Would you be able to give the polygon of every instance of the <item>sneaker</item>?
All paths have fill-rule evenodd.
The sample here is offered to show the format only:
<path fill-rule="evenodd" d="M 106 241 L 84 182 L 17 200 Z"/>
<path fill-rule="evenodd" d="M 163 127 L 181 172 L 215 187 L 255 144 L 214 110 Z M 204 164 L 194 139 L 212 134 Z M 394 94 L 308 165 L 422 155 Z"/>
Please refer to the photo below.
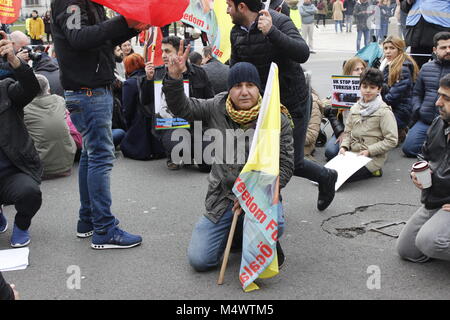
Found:
<path fill-rule="evenodd" d="M 378 169 L 380 170 L 377 170 L 373 172 L 372 173 L 373 176 L 376 177 L 382 177 L 383 174 L 382 169 Z"/>
<path fill-rule="evenodd" d="M 6 218 L 3 214 L 2 206 L 0 204 L 0 234 L 6 232 L 8 228 L 8 224 Z"/>
<path fill-rule="evenodd" d="M 77 232 L 76 236 L 79 238 L 87 238 L 93 235 L 94 231 L 94 230 L 92 222 L 87 222 L 80 220 L 79 220 L 77 224 Z M 117 219 L 115 219 L 115 226 L 118 226 L 119 224 L 119 220 Z"/>
<path fill-rule="evenodd" d="M 167 160 L 167 166 L 169 170 L 177 170 L 181 169 L 182 165 L 181 164 L 177 164 L 171 161 L 172 160 Z"/>
<path fill-rule="evenodd" d="M 327 169 L 328 171 L 328 176 L 324 182 L 320 183 L 319 184 L 319 195 L 317 205 L 318 210 L 322 211 L 324 210 L 330 205 L 334 198 L 335 194 L 335 184 L 337 180 L 338 175 L 337 171 L 336 171 L 332 169 Z"/>
<path fill-rule="evenodd" d="M 18 228 L 16 224 L 14 224 L 13 231 L 11 238 L 11 246 L 14 248 L 18 248 L 27 246 L 31 241 L 30 235 L 28 230 L 22 230 Z"/>
<path fill-rule="evenodd" d="M 122 230 L 117 227 L 115 227 L 102 234 L 97 232 L 96 231 L 93 235 L 91 247 L 98 250 L 109 249 L 122 249 L 131 248 L 140 245 L 142 241 L 142 237 L 137 235 L 133 235 L 126 232 Z"/>

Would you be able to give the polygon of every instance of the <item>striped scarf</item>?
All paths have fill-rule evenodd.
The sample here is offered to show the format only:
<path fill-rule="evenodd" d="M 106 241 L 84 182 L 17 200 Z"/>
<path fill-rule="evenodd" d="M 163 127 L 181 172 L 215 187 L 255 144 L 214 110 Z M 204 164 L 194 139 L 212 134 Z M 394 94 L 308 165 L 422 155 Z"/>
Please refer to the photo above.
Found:
<path fill-rule="evenodd" d="M 226 109 L 228 114 L 233 121 L 241 125 L 244 125 L 257 119 L 261 106 L 262 100 L 262 96 L 259 97 L 258 102 L 255 106 L 248 110 L 236 110 L 233 105 L 233 104 L 229 95 L 226 102 Z M 284 105 L 280 105 L 280 111 L 286 115 L 289 118 L 292 129 L 294 126 L 293 121 L 291 116 L 288 110 Z"/>

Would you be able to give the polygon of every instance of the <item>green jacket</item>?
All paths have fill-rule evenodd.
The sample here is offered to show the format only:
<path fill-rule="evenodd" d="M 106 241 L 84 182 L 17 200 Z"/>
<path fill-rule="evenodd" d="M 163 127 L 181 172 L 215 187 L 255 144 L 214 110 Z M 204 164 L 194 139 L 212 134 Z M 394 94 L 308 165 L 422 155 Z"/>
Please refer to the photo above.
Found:
<path fill-rule="evenodd" d="M 209 177 L 208 176 L 209 185 L 205 201 L 206 212 L 205 216 L 213 222 L 217 223 L 227 208 L 236 198 L 232 191 L 233 184 L 243 168 L 248 157 L 256 123 L 256 120 L 245 128 L 231 120 L 226 111 L 227 92 L 220 93 L 213 98 L 205 100 L 185 97 L 182 80 L 173 80 L 166 77 L 163 82 L 163 89 L 168 107 L 174 115 L 189 121 L 201 121 L 203 126 L 211 129 L 219 136 L 223 137 L 223 154 L 216 152 Z M 293 132 L 288 117 L 281 113 L 280 152 L 280 188 L 285 187 L 293 175 L 294 163 Z M 225 137 L 233 139 L 234 156 L 227 151 Z M 238 141 L 245 141 L 245 158 L 243 153 L 238 151 Z M 227 157 L 233 156 L 233 161 L 226 161 Z"/>

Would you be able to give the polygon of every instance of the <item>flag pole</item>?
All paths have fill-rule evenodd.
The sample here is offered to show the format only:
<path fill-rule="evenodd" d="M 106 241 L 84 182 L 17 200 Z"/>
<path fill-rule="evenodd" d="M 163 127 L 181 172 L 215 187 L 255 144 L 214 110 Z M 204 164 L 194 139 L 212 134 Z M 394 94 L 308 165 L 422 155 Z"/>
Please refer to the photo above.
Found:
<path fill-rule="evenodd" d="M 155 55 L 156 49 L 156 47 L 158 35 L 158 31 L 157 27 L 152 27 L 153 38 L 153 42 L 151 48 L 152 48 L 152 52 L 151 56 L 150 61 L 153 65 L 154 62 Z"/>
<path fill-rule="evenodd" d="M 239 215 L 241 214 L 242 210 L 242 208 L 240 208 L 236 210 L 235 209 L 232 222 L 225 251 L 220 272 L 218 281 L 217 282 L 218 285 L 222 285 L 224 281 L 224 278 L 227 265 L 229 257 L 231 247 Z"/>

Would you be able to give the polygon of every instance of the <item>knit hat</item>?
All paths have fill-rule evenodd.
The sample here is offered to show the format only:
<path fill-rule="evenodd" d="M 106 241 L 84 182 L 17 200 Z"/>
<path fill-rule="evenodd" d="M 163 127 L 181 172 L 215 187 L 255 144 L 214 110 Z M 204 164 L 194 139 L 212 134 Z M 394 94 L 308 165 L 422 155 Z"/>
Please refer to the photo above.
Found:
<path fill-rule="evenodd" d="M 258 88 L 260 92 L 262 91 L 260 78 L 258 72 L 256 68 L 253 64 L 246 62 L 239 62 L 231 67 L 229 72 L 228 81 L 228 91 L 234 86 L 239 83 L 244 82 L 250 82 L 255 84 Z"/>

